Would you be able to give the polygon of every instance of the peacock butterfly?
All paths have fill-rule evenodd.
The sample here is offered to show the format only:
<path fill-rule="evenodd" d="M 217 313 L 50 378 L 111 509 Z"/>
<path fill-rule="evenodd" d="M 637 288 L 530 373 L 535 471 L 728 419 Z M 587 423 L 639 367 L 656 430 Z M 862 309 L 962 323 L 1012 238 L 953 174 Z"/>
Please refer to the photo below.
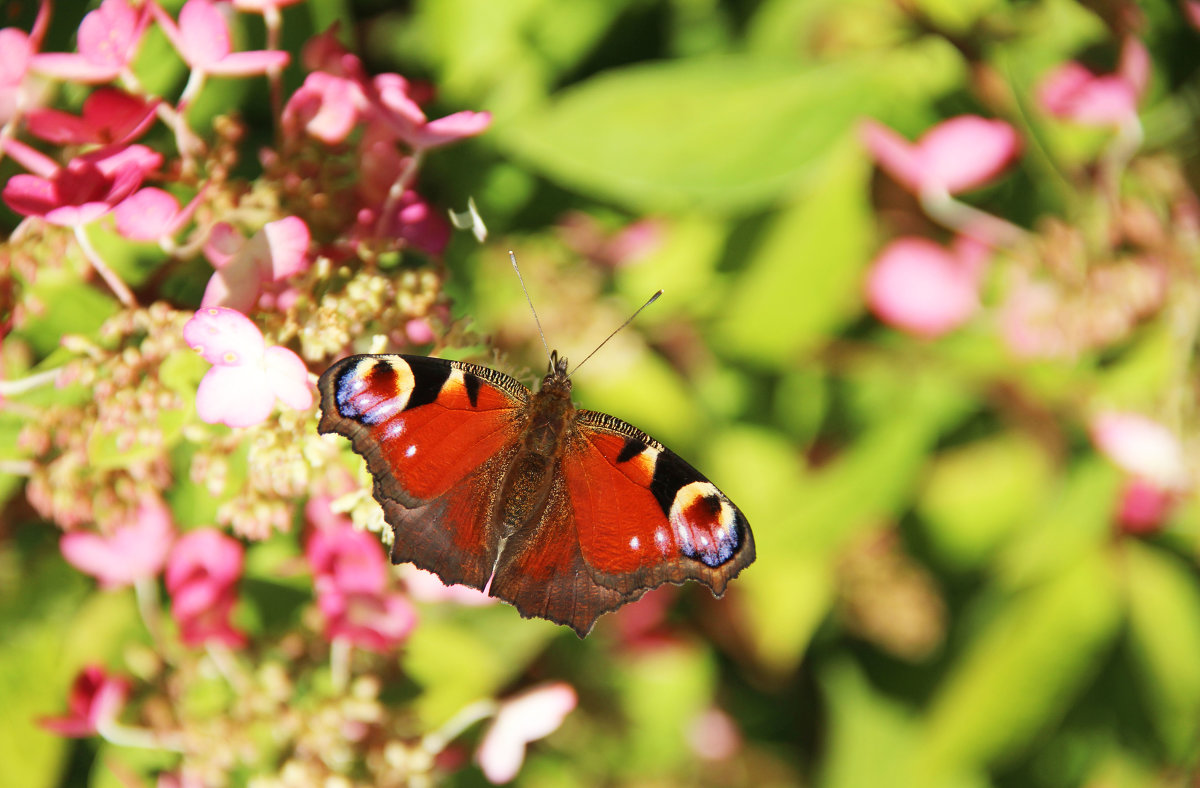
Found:
<path fill-rule="evenodd" d="M 392 563 L 411 562 L 438 575 L 445 583 L 472 586 L 515 606 L 523 617 L 541 617 L 570 627 L 583 638 L 600 615 L 635 600 L 659 584 L 696 579 L 721 597 L 728 582 L 755 559 L 753 538 L 744 514 L 714 485 L 679 456 L 633 426 L 610 415 L 574 407 L 566 361 L 554 352 L 539 391 L 534 393 L 510 376 L 472 363 L 412 355 L 358 355 L 339 360 L 319 377 L 322 413 L 318 432 L 342 434 L 365 460 L 374 480 L 374 495 L 393 531 Z"/>

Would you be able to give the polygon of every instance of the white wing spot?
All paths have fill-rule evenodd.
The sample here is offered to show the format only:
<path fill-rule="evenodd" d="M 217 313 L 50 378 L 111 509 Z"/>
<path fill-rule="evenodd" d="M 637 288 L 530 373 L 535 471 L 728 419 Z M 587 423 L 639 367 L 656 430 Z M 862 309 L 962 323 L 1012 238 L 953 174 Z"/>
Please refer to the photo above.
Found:
<path fill-rule="evenodd" d="M 665 528 L 660 527 L 655 530 L 655 541 L 656 545 L 661 552 L 665 553 L 667 549 L 668 534 Z"/>
<path fill-rule="evenodd" d="M 640 542 L 639 537 L 633 536 L 630 540 L 629 545 L 632 550 L 638 550 L 640 546 Z"/>
<path fill-rule="evenodd" d="M 417 450 L 416 444 L 414 444 L 408 447 L 405 452 L 405 456 L 410 458 L 414 456 Z"/>

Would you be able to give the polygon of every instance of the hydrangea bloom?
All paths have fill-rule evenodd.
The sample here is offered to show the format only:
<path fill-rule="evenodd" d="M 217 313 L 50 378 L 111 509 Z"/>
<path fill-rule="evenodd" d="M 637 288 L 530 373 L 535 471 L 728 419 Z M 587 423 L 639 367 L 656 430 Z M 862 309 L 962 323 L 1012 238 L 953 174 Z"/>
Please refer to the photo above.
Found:
<path fill-rule="evenodd" d="M 166 586 L 171 596 L 171 612 L 179 626 L 181 638 L 188 645 L 201 645 L 209 641 L 219 642 L 231 647 L 241 647 L 245 642 L 245 635 L 233 627 L 229 619 L 236 600 L 236 584 L 242 573 L 243 563 L 243 547 L 239 541 L 215 529 L 208 528 L 189 532 L 177 542 L 168 559 L 165 576 Z"/>
<path fill-rule="evenodd" d="M 247 427 L 261 423 L 269 416 L 277 399 L 292 408 L 303 411 L 311 406 L 313 400 L 307 369 L 301 359 L 291 350 L 278 346 L 267 347 L 258 327 L 242 314 L 225 306 L 201 309 L 184 325 L 184 340 L 214 366 L 205 375 L 197 391 L 197 412 L 204 421 L 236 427 Z"/>
<path fill-rule="evenodd" d="M 68 562 L 77 568 L 97 578 L 102 588 L 117 588 L 131 585 L 139 579 L 155 577 L 162 569 L 175 534 L 169 510 L 158 497 L 147 497 L 142 501 L 132 522 L 120 525 L 111 534 L 105 535 L 83 532 L 71 532 L 64 535 L 60 542 L 61 551 Z"/>
<path fill-rule="evenodd" d="M 115 718 L 123 706 L 130 690 L 127 680 L 112 677 L 100 665 L 89 665 L 79 673 L 72 686 L 68 702 L 69 712 L 66 716 L 40 718 L 38 723 L 46 729 L 63 736 L 78 738 L 95 735 L 100 727 Z"/>

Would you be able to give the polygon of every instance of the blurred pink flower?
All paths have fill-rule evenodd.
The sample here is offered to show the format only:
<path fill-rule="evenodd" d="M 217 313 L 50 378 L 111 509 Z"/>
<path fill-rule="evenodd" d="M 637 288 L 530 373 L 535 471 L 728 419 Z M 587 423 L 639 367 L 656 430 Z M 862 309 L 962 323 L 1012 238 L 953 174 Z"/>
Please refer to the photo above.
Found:
<path fill-rule="evenodd" d="M 494 784 L 505 783 L 515 778 L 523 762 L 527 744 L 548 735 L 560 727 L 565 718 L 577 705 L 577 696 L 572 687 L 563 681 L 539 686 L 502 702 L 476 753 L 476 760 L 488 780 Z"/>
<path fill-rule="evenodd" d="M 288 138 L 297 138 L 301 129 L 313 137 L 331 145 L 343 142 L 353 130 L 366 106 L 366 98 L 358 80 L 344 78 L 320 71 L 314 71 L 307 76 L 303 85 L 294 92 L 285 106 L 282 117 L 282 124 Z"/>
<path fill-rule="evenodd" d="M 26 114 L 26 122 L 30 133 L 44 140 L 60 145 L 123 145 L 142 135 L 153 122 L 158 99 L 146 101 L 115 88 L 104 87 L 96 90 L 85 99 L 80 116 L 52 109 L 35 109 Z"/>
<path fill-rule="evenodd" d="M 391 650 L 404 641 L 417 623 L 416 612 L 405 596 L 388 590 L 389 564 L 377 537 L 355 528 L 348 518 L 330 512 L 328 498 L 314 496 L 306 507 L 306 514 L 313 528 L 304 550 L 313 575 L 318 607 L 326 620 L 326 637 L 331 640 L 343 639 L 361 648 L 380 653 Z"/>
<path fill-rule="evenodd" d="M 79 738 L 95 735 L 100 727 L 114 720 L 124 705 L 130 690 L 127 680 L 111 677 L 100 665 L 89 665 L 79 673 L 72 685 L 68 701 L 69 714 L 59 717 L 42 717 L 37 722 L 45 729 L 63 736 Z"/>
<path fill-rule="evenodd" d="M 1184 489 L 1188 483 L 1188 474 L 1182 445 L 1176 435 L 1161 423 L 1140 414 L 1131 412 L 1107 411 L 1099 414 L 1091 420 L 1090 431 L 1092 439 L 1099 450 L 1124 471 L 1165 491 Z"/>
<path fill-rule="evenodd" d="M 236 584 L 242 573 L 244 548 L 239 541 L 215 529 L 207 528 L 189 532 L 177 541 L 168 559 L 165 577 L 166 587 L 171 596 L 171 612 L 179 626 L 181 638 L 186 645 L 196 646 L 213 640 L 237 649 L 245 644 L 245 635 L 233 627 L 229 618 L 237 598 Z"/>
<path fill-rule="evenodd" d="M 1096 75 L 1081 64 L 1073 61 L 1058 67 L 1043 79 L 1037 90 L 1038 100 L 1044 110 L 1053 116 L 1070 120 L 1082 124 L 1103 126 L 1122 125 L 1136 120 L 1138 103 L 1148 84 L 1151 64 L 1147 50 L 1141 42 L 1129 37 L 1124 44 L 1118 69 L 1114 74 Z"/>
<path fill-rule="evenodd" d="M 886 323 L 919 337 L 936 338 L 960 326 L 972 317 L 978 309 L 978 281 L 987 250 L 982 244 L 961 236 L 949 250 L 929 240 L 917 237 L 901 237 L 889 243 L 873 262 L 866 281 L 866 299 L 871 310 Z"/>
<path fill-rule="evenodd" d="M 1200 0 L 1182 0 L 1181 6 L 1186 19 L 1195 29 L 1200 30 Z"/>
<path fill-rule="evenodd" d="M 245 12 L 252 12 L 261 14 L 266 12 L 302 2 L 304 0 L 233 0 L 233 5 L 235 9 Z"/>
<path fill-rule="evenodd" d="M 148 21 L 144 5 L 139 11 L 132 8 L 126 0 L 103 0 L 100 7 L 85 15 L 78 30 L 77 41 L 78 53 L 41 53 L 32 57 L 31 66 L 36 71 L 61 80 L 88 84 L 114 81 L 129 65 L 135 56 Z"/>
<path fill-rule="evenodd" d="M 491 114 L 486 112 L 461 111 L 432 121 L 428 120 L 411 95 L 409 82 L 398 73 L 378 74 L 371 83 L 371 89 L 368 93 L 368 113 L 369 119 L 385 128 L 415 151 L 427 150 L 445 145 L 484 132 L 491 123 Z"/>
<path fill-rule="evenodd" d="M 178 24 L 155 2 L 150 2 L 150 8 L 161 28 L 185 62 L 195 71 L 208 75 L 227 76 L 245 76 L 264 73 L 273 68 L 281 68 L 287 65 L 290 56 L 287 52 L 271 50 L 233 52 L 229 27 L 225 17 L 211 0 L 188 0 L 180 10 Z"/>
<path fill-rule="evenodd" d="M 231 427 L 247 427 L 261 423 L 269 416 L 277 399 L 295 410 L 307 410 L 313 402 L 307 367 L 293 351 L 280 346 L 267 347 L 260 331 L 254 323 L 237 311 L 224 307 L 212 307 L 199 310 L 185 325 L 183 331 L 185 341 L 214 366 L 204 375 L 197 392 L 196 406 L 200 418 L 209 423 L 223 423 Z"/>
<path fill-rule="evenodd" d="M 141 145 L 133 145 L 118 149 L 106 149 L 75 157 L 65 166 L 61 166 L 34 149 L 16 140 L 8 139 L 2 144 L 6 153 L 36 174 L 18 174 L 11 177 L 3 189 L 3 199 L 13 211 L 26 216 L 38 216 L 52 224 L 63 226 L 77 226 L 86 224 L 107 213 L 139 187 L 149 171 L 159 166 L 162 160 L 160 155 Z"/>
<path fill-rule="evenodd" d="M 169 509 L 156 496 L 148 496 L 140 502 L 135 518 L 132 522 L 120 525 L 107 535 L 82 532 L 69 532 L 60 539 L 60 548 L 66 560 L 78 569 L 97 578 L 101 588 L 112 589 L 131 585 L 139 579 L 156 577 L 162 569 L 175 534 Z"/>
<path fill-rule="evenodd" d="M 1125 482 L 1117 515 L 1117 522 L 1123 532 L 1132 535 L 1142 535 L 1156 532 L 1164 523 L 1175 503 L 1177 495 L 1141 478 L 1131 477 Z"/>
<path fill-rule="evenodd" d="M 446 602 L 473 607 L 490 605 L 496 603 L 496 599 L 485 594 L 480 590 L 459 584 L 445 585 L 436 574 L 419 568 L 411 564 L 403 564 L 400 570 L 406 590 L 412 598 L 422 602 L 431 603 Z"/>
<path fill-rule="evenodd" d="M 702 760 L 712 761 L 727 760 L 737 753 L 742 744 L 741 735 L 736 725 L 729 715 L 717 707 L 710 707 L 693 718 L 686 731 L 686 738 L 693 753 Z"/>
<path fill-rule="evenodd" d="M 0 28 L 0 125 L 6 124 L 19 113 L 25 102 L 25 93 L 23 89 L 35 47 L 28 34 L 18 28 Z"/>
<path fill-rule="evenodd" d="M 118 204 L 113 212 L 117 231 L 124 237 L 136 241 L 150 241 L 171 238 L 190 219 L 199 205 L 201 194 L 199 193 L 182 209 L 173 195 L 157 187 L 147 187 L 138 191 Z"/>
<path fill-rule="evenodd" d="M 865 120 L 860 128 L 861 139 L 880 166 L 901 184 L 914 193 L 935 189 L 955 193 L 979 187 L 992 180 L 1015 159 L 1020 150 L 1020 141 L 1015 130 L 1007 122 L 970 115 L 964 115 L 946 120 L 929 130 L 915 143 L 910 143 L 891 129 L 873 120 Z"/>
<path fill-rule="evenodd" d="M 298 217 L 290 216 L 267 224 L 246 242 L 227 224 L 219 224 L 206 251 L 217 270 L 210 279 L 201 303 L 202 307 L 227 307 L 247 314 L 257 305 L 265 289 L 305 270 L 309 264 L 307 253 L 311 238 L 308 226 Z"/>

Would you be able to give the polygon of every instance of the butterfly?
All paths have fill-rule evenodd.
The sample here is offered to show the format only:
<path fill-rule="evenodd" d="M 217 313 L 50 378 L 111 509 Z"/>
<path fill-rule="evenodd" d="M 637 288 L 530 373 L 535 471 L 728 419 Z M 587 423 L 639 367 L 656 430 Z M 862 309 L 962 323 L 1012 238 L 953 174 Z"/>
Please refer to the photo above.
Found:
<path fill-rule="evenodd" d="M 574 407 L 566 359 L 553 352 L 539 390 L 535 393 L 509 375 L 476 364 L 417 355 L 357 355 L 338 360 L 320 376 L 321 416 L 318 431 L 346 436 L 373 476 L 373 491 L 393 532 L 392 563 L 410 562 L 439 576 L 444 583 L 470 586 L 512 604 L 523 617 L 539 617 L 571 627 L 582 639 L 600 615 L 633 601 L 660 584 L 697 580 L 721 597 L 728 582 L 756 558 L 753 537 L 745 516 L 717 487 L 676 454 L 635 427 L 613 416 Z"/>

